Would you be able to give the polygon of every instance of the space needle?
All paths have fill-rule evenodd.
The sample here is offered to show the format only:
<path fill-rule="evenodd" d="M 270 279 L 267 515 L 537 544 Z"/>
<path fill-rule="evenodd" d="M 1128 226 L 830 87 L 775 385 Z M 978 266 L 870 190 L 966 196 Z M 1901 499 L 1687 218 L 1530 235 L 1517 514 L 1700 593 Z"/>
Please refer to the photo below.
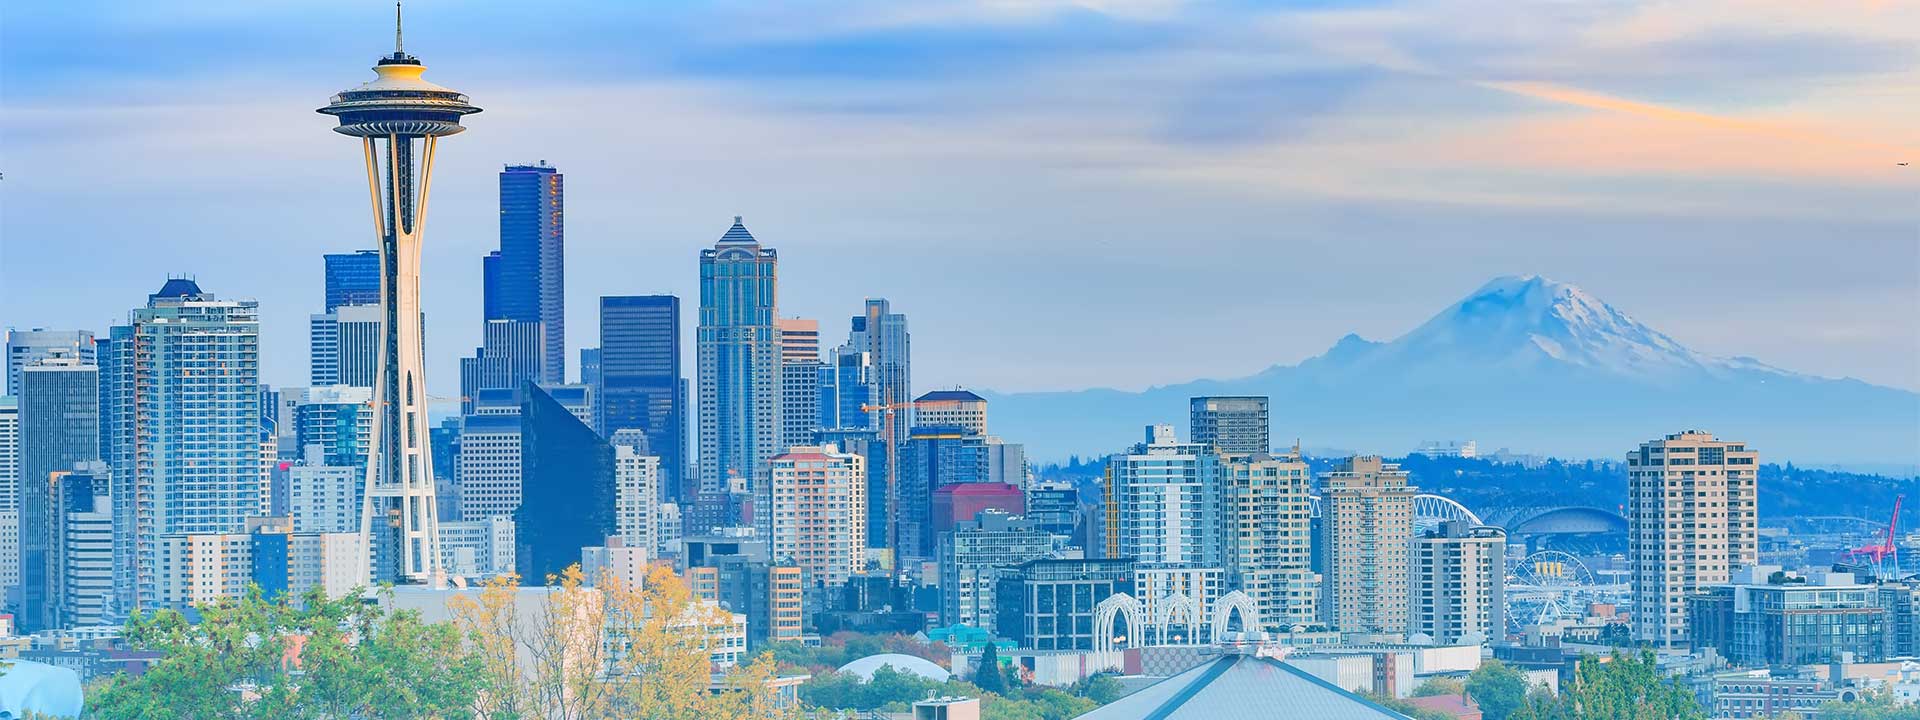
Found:
<path fill-rule="evenodd" d="M 463 94 L 423 80 L 424 64 L 403 51 L 399 5 L 396 1 L 395 51 L 377 61 L 374 80 L 337 94 L 318 112 L 339 118 L 335 132 L 361 139 L 381 260 L 382 354 L 376 373 L 360 535 L 370 544 L 370 578 L 376 582 L 429 583 L 439 579 L 442 568 L 437 546 L 437 510 L 424 375 L 422 321 L 419 298 L 421 242 L 437 139 L 463 131 L 460 117 L 482 111 Z"/>

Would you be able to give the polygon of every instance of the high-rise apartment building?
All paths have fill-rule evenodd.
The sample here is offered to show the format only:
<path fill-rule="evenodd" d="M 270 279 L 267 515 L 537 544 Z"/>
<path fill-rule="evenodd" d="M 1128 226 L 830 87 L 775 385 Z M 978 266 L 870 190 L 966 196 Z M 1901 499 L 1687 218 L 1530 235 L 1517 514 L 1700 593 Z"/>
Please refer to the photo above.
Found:
<path fill-rule="evenodd" d="M 1471 525 L 1462 519 L 1443 523 L 1413 538 L 1410 556 L 1411 587 L 1410 632 L 1425 634 L 1437 645 L 1484 644 L 1505 636 L 1504 593 L 1506 533 L 1498 527 Z"/>
<path fill-rule="evenodd" d="M 1758 454 L 1740 442 L 1719 440 L 1709 433 L 1690 429 L 1644 443 L 1628 456 L 1628 556 L 1633 603 L 1632 618 L 1634 639 L 1662 647 L 1684 646 L 1689 640 L 1686 598 L 1707 587 L 1727 583 L 1735 569 L 1754 565 L 1758 559 L 1756 491 Z"/>
<path fill-rule="evenodd" d="M 958 427 L 970 433 L 985 436 L 987 432 L 987 401 L 975 393 L 961 389 L 931 391 L 923 394 L 914 401 L 915 424 L 923 426 L 945 426 Z"/>
<path fill-rule="evenodd" d="M 748 649 L 757 651 L 766 642 L 799 641 L 803 632 L 805 583 L 803 570 L 795 565 L 771 561 L 766 540 L 737 537 L 705 536 L 686 539 L 685 576 L 694 597 L 747 617 Z"/>
<path fill-rule="evenodd" d="M 35 328 L 30 330 L 8 330 L 5 346 L 7 369 L 7 386 L 5 394 L 17 396 L 21 393 L 19 376 L 23 368 L 41 359 L 53 356 L 77 358 L 84 365 L 97 365 L 95 334 L 86 330 L 52 330 Z"/>
<path fill-rule="evenodd" d="M 309 317 L 310 363 L 309 383 L 314 386 L 347 385 L 370 388 L 374 386 L 380 358 L 382 307 L 377 305 L 340 305 L 326 313 L 313 315 Z"/>
<path fill-rule="evenodd" d="M 755 485 L 768 459 L 777 454 L 780 437 L 780 353 L 777 319 L 777 251 L 760 245 L 736 216 L 733 224 L 712 248 L 700 251 L 701 304 L 697 335 L 699 403 L 699 492 L 720 494 L 737 484 Z"/>
<path fill-rule="evenodd" d="M 74 469 L 75 464 L 98 459 L 101 432 L 99 368 L 63 347 L 23 367 L 19 376 L 20 489 L 18 535 L 21 600 L 18 625 L 27 632 L 53 627 L 57 617 L 49 592 L 57 582 L 58 567 L 53 564 L 55 520 L 51 476 Z M 257 413 L 254 418 L 253 469 L 258 470 Z"/>
<path fill-rule="evenodd" d="M 834 587 L 843 584 L 848 577 L 866 569 L 866 550 L 864 543 L 866 461 L 862 456 L 840 452 L 836 446 L 796 446 L 770 460 L 770 492 L 769 535 L 773 560 L 797 564 L 807 575 L 810 584 Z"/>
<path fill-rule="evenodd" d="M 293 411 L 291 420 L 295 445 L 308 463 L 363 470 L 371 440 L 373 413 L 371 405 L 372 388 L 346 385 L 306 388 Z M 313 463 L 306 450 L 315 446 L 320 449 L 319 463 Z"/>
<path fill-rule="evenodd" d="M 294 533 L 285 518 L 250 517 L 233 533 L 180 533 L 161 535 L 155 539 L 156 585 L 152 607 L 178 609 L 242 596 L 250 585 L 257 585 L 268 598 L 302 595 L 317 587 L 329 597 L 336 598 L 366 584 L 366 549 L 360 533 Z"/>
<path fill-rule="evenodd" d="M 537 375 L 531 378 L 543 383 L 560 384 L 565 381 L 564 272 L 564 175 L 543 161 L 534 165 L 507 165 L 499 176 L 500 218 L 500 249 L 483 259 L 484 313 L 486 320 L 509 320 L 539 324 Z"/>
<path fill-rule="evenodd" d="M 780 333 L 781 355 L 781 438 L 778 445 L 782 450 L 796 446 L 812 444 L 820 422 L 819 391 L 821 364 L 818 320 L 783 318 L 775 321 Z"/>
<path fill-rule="evenodd" d="M 1226 561 L 1222 500 L 1225 480 L 1220 458 L 1208 445 L 1178 441 L 1171 424 L 1147 426 L 1144 441 L 1127 452 L 1113 455 L 1107 460 L 1110 506 L 1108 534 L 1117 546 L 1117 557 L 1130 558 L 1142 566 L 1191 566 L 1223 568 Z"/>
<path fill-rule="evenodd" d="M 1190 398 L 1192 442 L 1214 446 L 1217 452 L 1230 455 L 1249 455 L 1269 452 L 1269 429 L 1268 398 L 1264 396 L 1204 396 Z"/>
<path fill-rule="evenodd" d="M 1409 624 L 1409 548 L 1413 527 L 1413 497 L 1418 490 L 1410 485 L 1408 473 L 1374 455 L 1349 458 L 1333 471 L 1321 474 L 1322 520 L 1315 550 L 1322 554 L 1322 616 L 1333 629 L 1346 633 L 1383 634 L 1405 634 Z"/>
<path fill-rule="evenodd" d="M 332 313 L 338 307 L 350 305 L 378 305 L 381 301 L 381 274 L 380 256 L 378 250 L 360 250 L 352 253 L 324 254 L 324 313 Z"/>
<path fill-rule="evenodd" d="M 646 435 L 648 453 L 660 459 L 659 487 L 663 500 L 692 499 L 693 493 L 682 485 L 686 470 L 687 414 L 685 383 L 682 374 L 679 297 L 670 295 L 606 296 L 600 297 L 598 385 L 593 386 L 597 396 L 596 429 L 610 437 L 622 430 L 638 430 Z"/>
<path fill-rule="evenodd" d="M 1227 568 L 1231 585 L 1252 598 L 1267 631 L 1284 632 L 1295 626 L 1317 624 L 1320 577 L 1312 568 L 1311 471 L 1298 455 L 1274 457 L 1261 453 L 1229 460 L 1225 466 L 1226 478 L 1225 516 L 1227 520 Z"/>
<path fill-rule="evenodd" d="M 660 473 L 660 459 L 649 454 L 645 432 L 635 429 L 624 429 L 615 432 L 610 440 L 614 452 L 615 516 L 616 534 L 627 547 L 639 549 L 651 557 L 657 556 L 659 543 L 658 520 L 660 498 L 657 486 Z"/>
<path fill-rule="evenodd" d="M 270 507 L 269 476 L 262 460 L 258 306 L 253 300 L 220 300 L 186 279 L 171 279 L 129 318 L 128 324 L 114 328 L 109 348 L 111 457 L 116 537 L 116 584 L 122 609 L 152 609 L 160 598 L 160 537 L 174 534 L 240 532 L 247 517 L 264 515 Z"/>

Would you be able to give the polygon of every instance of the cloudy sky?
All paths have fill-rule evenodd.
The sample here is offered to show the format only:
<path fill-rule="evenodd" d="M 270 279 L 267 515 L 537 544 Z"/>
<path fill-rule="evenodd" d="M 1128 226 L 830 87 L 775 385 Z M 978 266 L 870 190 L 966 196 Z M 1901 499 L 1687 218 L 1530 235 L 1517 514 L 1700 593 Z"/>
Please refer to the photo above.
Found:
<path fill-rule="evenodd" d="M 1372 338 L 1396 337 L 1497 274 L 1540 273 L 1577 284 L 1703 352 L 1754 356 L 1790 369 L 1920 389 L 1920 4 L 1864 1 L 1630 2 L 1615 0 L 1181 3 L 1174 0 L 783 3 L 415 2 L 407 7 L 407 50 L 487 110 L 442 147 L 427 238 L 425 291 L 435 392 L 457 388 L 456 357 L 478 342 L 480 257 L 497 244 L 495 174 L 503 163 L 546 160 L 566 172 L 569 346 L 594 345 L 597 295 L 670 292 L 695 301 L 697 256 L 737 215 L 782 257 L 781 314 L 818 318 L 834 344 L 864 296 L 888 296 L 913 322 L 916 385 L 1016 390 L 1145 385 L 1242 374 L 1315 355 L 1350 330 Z M 305 382 L 305 316 L 321 303 L 320 253 L 373 246 L 358 149 L 314 111 L 331 93 L 371 78 L 370 63 L 391 48 L 390 4 L 304 1 L 265 3 L 11 3 L 0 33 L 0 326 L 108 327 L 171 274 L 193 274 L 209 292 L 261 301 L 269 383 Z"/>

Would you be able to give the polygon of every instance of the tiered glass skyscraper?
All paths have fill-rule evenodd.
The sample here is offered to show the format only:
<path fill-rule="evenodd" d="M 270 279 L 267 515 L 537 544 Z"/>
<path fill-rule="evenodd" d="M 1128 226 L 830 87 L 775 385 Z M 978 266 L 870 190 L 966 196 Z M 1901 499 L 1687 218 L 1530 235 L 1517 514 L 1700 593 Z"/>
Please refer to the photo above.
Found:
<path fill-rule="evenodd" d="M 713 248 L 700 251 L 701 305 L 697 334 L 699 415 L 700 493 L 720 493 L 740 482 L 751 488 L 767 460 L 776 454 L 780 430 L 781 352 L 776 320 L 777 252 L 760 245 L 738 217 Z"/>
<path fill-rule="evenodd" d="M 542 334 L 539 382 L 558 384 L 565 381 L 564 278 L 564 175 L 543 161 L 533 165 L 507 165 L 499 175 L 500 249 L 483 259 L 485 319 L 538 323 Z"/>

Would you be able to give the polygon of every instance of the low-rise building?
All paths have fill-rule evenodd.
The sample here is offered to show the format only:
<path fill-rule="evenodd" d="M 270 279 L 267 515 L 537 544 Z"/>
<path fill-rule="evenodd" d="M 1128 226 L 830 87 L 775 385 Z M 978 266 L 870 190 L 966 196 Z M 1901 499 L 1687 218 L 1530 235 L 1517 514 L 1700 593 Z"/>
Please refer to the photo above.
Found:
<path fill-rule="evenodd" d="M 1803 574 L 1783 572 L 1778 566 L 1752 566 L 1735 572 L 1730 583 L 1708 587 L 1706 592 L 1688 599 L 1693 650 L 1712 648 L 1734 665 L 1749 667 L 1805 665 L 1850 660 L 1874 660 L 1881 657 L 1885 644 L 1885 609 L 1879 606 L 1879 589 L 1859 583 L 1851 574 L 1820 571 Z"/>

